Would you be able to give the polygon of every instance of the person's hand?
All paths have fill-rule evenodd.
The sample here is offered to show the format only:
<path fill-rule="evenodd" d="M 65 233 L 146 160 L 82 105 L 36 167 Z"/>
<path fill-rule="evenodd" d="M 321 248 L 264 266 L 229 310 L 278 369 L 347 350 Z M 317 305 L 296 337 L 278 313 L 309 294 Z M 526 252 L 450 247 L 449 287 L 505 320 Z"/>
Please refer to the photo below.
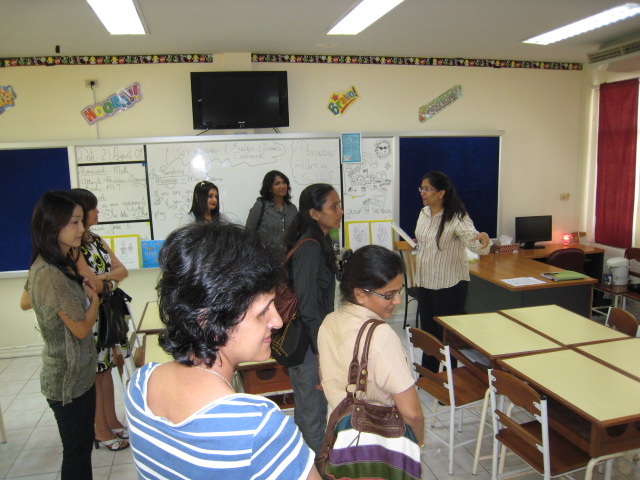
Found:
<path fill-rule="evenodd" d="M 479 241 L 482 247 L 485 248 L 489 246 L 491 242 L 490 238 L 487 233 L 483 232 L 482 232 L 475 236 L 475 237 L 471 238 L 471 241 Z"/>
<path fill-rule="evenodd" d="M 85 277 L 83 280 L 83 284 L 85 293 L 91 302 L 96 301 L 98 300 L 98 296 L 97 289 L 96 285 L 89 279 Z"/>

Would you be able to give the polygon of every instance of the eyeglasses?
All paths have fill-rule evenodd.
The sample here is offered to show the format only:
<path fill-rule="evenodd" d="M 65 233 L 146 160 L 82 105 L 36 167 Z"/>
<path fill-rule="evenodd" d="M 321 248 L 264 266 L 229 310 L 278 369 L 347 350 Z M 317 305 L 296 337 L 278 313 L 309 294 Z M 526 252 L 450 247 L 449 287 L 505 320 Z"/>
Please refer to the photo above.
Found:
<path fill-rule="evenodd" d="M 362 290 L 366 292 L 374 295 L 384 299 L 388 301 L 392 300 L 397 296 L 401 295 L 405 288 L 405 285 L 402 285 L 400 289 L 396 291 L 389 294 L 382 294 L 368 289 L 364 289 Z"/>
<path fill-rule="evenodd" d="M 437 191 L 437 189 L 433 188 L 423 187 L 421 186 L 417 188 L 420 193 L 423 192 L 423 191 L 428 193 L 433 191 Z"/>

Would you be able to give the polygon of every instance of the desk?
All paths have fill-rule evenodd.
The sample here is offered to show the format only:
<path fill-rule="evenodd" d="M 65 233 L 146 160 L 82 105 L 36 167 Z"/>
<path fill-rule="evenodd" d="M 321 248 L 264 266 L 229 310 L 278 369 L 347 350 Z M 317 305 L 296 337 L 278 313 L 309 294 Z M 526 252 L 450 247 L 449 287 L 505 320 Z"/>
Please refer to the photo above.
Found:
<path fill-rule="evenodd" d="M 143 352 L 142 357 L 143 363 L 155 362 L 161 364 L 170 362 L 174 360 L 172 356 L 165 352 L 158 344 L 158 334 L 145 334 L 143 340 L 143 346 L 142 344 Z"/>
<path fill-rule="evenodd" d="M 594 457 L 640 447 L 640 429 L 633 423 L 640 421 L 640 382 L 614 370 L 572 349 L 546 352 L 518 357 L 499 359 L 497 363 L 550 397 L 550 417 L 555 420 L 550 425 L 557 431 Z"/>
<path fill-rule="evenodd" d="M 614 330 L 556 305 L 547 305 L 524 308 L 505 310 L 499 312 L 504 315 L 550 339 L 554 340 L 563 345 L 574 345 L 618 339 L 630 338 L 625 334 Z"/>
<path fill-rule="evenodd" d="M 628 338 L 618 341 L 593 344 L 576 347 L 577 351 L 585 355 L 603 362 L 612 368 L 640 381 L 640 338 L 626 337 Z"/>
<path fill-rule="evenodd" d="M 461 348 L 470 347 L 478 351 L 488 358 L 492 364 L 500 357 L 510 356 L 520 354 L 562 348 L 558 343 L 546 338 L 526 327 L 521 325 L 505 316 L 498 313 L 481 314 L 435 317 L 436 321 L 444 327 L 444 338 L 451 346 L 457 350 Z"/>
<path fill-rule="evenodd" d="M 586 274 L 599 280 L 602 279 L 604 255 L 604 250 L 586 245 L 582 244 L 572 244 L 568 245 L 558 244 L 552 244 L 548 245 L 544 245 L 544 248 L 527 250 L 519 249 L 518 256 L 543 261 L 554 251 L 570 248 L 577 248 L 583 250 L 585 254 L 585 263 L 584 268 Z"/>
<path fill-rule="evenodd" d="M 158 306 L 158 301 L 150 301 L 146 304 L 136 331 L 137 333 L 148 334 L 159 333 L 166 329 L 160 318 Z"/>
<path fill-rule="evenodd" d="M 586 317 L 590 316 L 592 300 L 593 287 L 597 282 L 595 278 L 557 282 L 540 277 L 541 273 L 562 270 L 531 259 L 519 254 L 491 254 L 480 256 L 479 261 L 469 264 L 471 278 L 465 308 L 466 313 L 477 313 L 540 305 L 556 304 Z M 500 280 L 516 277 L 532 277 L 545 281 L 541 284 L 522 286 L 512 286 Z"/>

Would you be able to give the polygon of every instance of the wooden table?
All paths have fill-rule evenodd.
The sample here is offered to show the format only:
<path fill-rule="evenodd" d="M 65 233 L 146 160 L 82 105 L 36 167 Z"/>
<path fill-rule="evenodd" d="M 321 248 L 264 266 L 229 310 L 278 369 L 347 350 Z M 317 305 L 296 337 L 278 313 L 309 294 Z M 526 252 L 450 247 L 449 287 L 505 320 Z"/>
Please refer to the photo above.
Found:
<path fill-rule="evenodd" d="M 499 313 L 485 313 L 453 316 L 435 317 L 436 321 L 444 327 L 444 339 L 456 350 L 472 348 L 484 355 L 493 366 L 498 358 L 534 352 L 563 348 L 559 343 L 551 340 Z"/>
<path fill-rule="evenodd" d="M 517 254 L 521 257 L 530 258 L 543 261 L 552 253 L 558 250 L 573 248 L 581 249 L 585 254 L 585 260 L 584 269 L 585 273 L 591 277 L 598 279 L 599 282 L 602 277 L 604 258 L 604 250 L 602 249 L 583 244 L 572 244 L 568 245 L 560 244 L 549 244 L 540 249 L 519 249 Z"/>
<path fill-rule="evenodd" d="M 148 334 L 159 333 L 166 329 L 160 318 L 158 306 L 158 301 L 150 301 L 146 304 L 136 331 L 137 333 Z"/>
<path fill-rule="evenodd" d="M 582 354 L 578 351 L 568 348 L 563 350 L 499 359 L 498 364 L 529 383 L 536 389 L 550 398 L 550 422 L 553 429 L 567 438 L 594 457 L 628 450 L 640 447 L 640 429 L 634 423 L 640 421 L 640 382 Z"/>
<path fill-rule="evenodd" d="M 264 362 L 250 362 L 239 364 L 234 375 L 234 386 L 238 381 L 238 374 L 241 379 L 244 391 L 251 394 L 258 394 L 269 397 L 283 409 L 293 407 L 293 399 L 292 390 L 287 369 L 277 363 L 272 358 Z M 144 334 L 142 358 L 144 364 L 153 361 L 163 364 L 174 359 L 160 348 L 157 341 L 158 333 L 162 332 L 165 328 L 159 317 L 158 302 L 150 301 L 146 305 L 137 329 L 138 333 Z"/>
<path fill-rule="evenodd" d="M 527 327 L 548 338 L 566 346 L 628 338 L 626 334 L 614 330 L 575 313 L 555 305 L 546 305 L 517 309 L 501 310 L 500 313 L 511 318 L 520 324 Z"/>
<path fill-rule="evenodd" d="M 540 277 L 542 273 L 563 270 L 534 260 L 523 255 L 506 253 L 482 255 L 477 262 L 469 264 L 471 278 L 465 308 L 466 313 L 477 313 L 540 305 L 557 304 L 586 317 L 590 317 L 593 291 L 593 287 L 597 282 L 595 278 L 557 282 Z M 531 277 L 544 281 L 541 285 L 512 286 L 501 280 L 520 277 Z"/>
<path fill-rule="evenodd" d="M 546 306 L 511 310 L 494 313 L 436 317 L 436 321 L 443 325 L 445 338 L 455 350 L 461 347 L 475 349 L 487 357 L 492 366 L 507 369 L 549 397 L 550 426 L 594 457 L 640 447 L 640 429 L 634 422 L 640 421 L 640 351 L 640 340 L 621 334 L 556 306 Z M 472 368 L 479 374 L 480 369 Z M 456 357 L 466 363 L 464 358 Z"/>
<path fill-rule="evenodd" d="M 155 362 L 161 364 L 170 362 L 174 360 L 172 356 L 167 353 L 159 346 L 158 339 L 158 334 L 144 334 L 142 349 L 143 348 L 142 358 L 143 363 Z"/>
<path fill-rule="evenodd" d="M 625 339 L 613 342 L 606 342 L 579 346 L 574 348 L 579 352 L 593 359 L 598 360 L 606 364 L 610 367 L 639 381 L 640 381 L 640 338 L 628 337 Z"/>

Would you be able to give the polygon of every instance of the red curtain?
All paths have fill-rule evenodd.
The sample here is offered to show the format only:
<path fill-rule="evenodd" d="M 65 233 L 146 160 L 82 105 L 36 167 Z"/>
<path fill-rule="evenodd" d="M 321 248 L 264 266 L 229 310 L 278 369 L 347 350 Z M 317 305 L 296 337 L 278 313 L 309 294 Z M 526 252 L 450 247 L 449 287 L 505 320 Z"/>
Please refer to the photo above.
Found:
<path fill-rule="evenodd" d="M 637 140 L 638 98 L 639 83 L 637 79 L 600 85 L 596 199 L 595 242 L 621 248 L 629 248 L 632 242 L 635 183 L 636 150 Z"/>

